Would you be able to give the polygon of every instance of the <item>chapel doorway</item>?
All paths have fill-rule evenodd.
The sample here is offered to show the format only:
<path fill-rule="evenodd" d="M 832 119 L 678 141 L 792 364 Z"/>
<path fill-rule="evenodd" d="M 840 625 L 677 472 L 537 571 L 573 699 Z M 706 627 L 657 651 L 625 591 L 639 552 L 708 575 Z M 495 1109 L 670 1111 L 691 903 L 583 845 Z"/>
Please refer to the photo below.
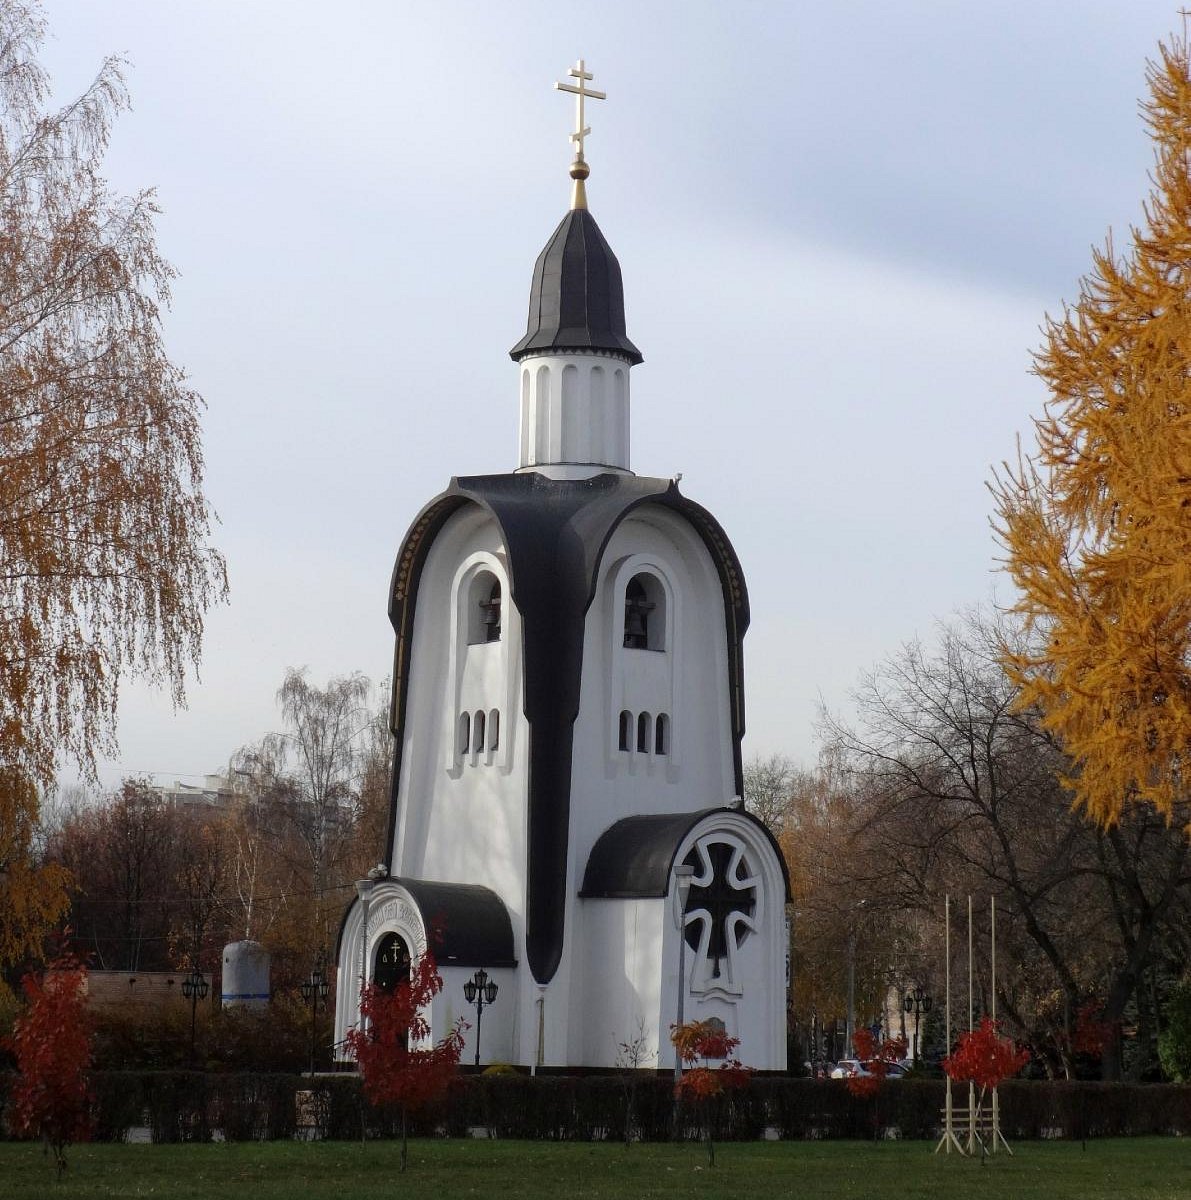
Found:
<path fill-rule="evenodd" d="M 377 947 L 373 978 L 375 985 L 384 993 L 392 993 L 399 984 L 409 982 L 411 956 L 406 942 L 399 934 L 391 932 L 381 938 Z"/>

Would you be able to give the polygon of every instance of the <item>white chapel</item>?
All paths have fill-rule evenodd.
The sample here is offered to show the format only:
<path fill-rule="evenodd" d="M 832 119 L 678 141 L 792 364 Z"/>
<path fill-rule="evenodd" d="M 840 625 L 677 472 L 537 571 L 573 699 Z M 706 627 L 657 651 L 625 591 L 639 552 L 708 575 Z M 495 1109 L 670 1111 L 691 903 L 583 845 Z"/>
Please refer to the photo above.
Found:
<path fill-rule="evenodd" d="M 743 639 L 750 615 L 743 572 L 727 536 L 711 513 L 681 494 L 676 481 L 635 474 L 630 468 L 630 373 L 643 356 L 627 335 L 621 267 L 586 204 L 584 100 L 602 99 L 581 62 L 558 87 L 576 95 L 572 205 L 541 251 L 532 274 L 527 332 L 513 347 L 520 415 L 518 464 L 513 472 L 456 478 L 417 515 L 398 552 L 387 603 L 396 638 L 391 721 L 395 742 L 389 829 L 383 859 L 343 917 L 337 949 L 336 1042 L 358 1021 L 361 981 L 392 988 L 415 956 L 433 952 L 445 985 L 429 1012 L 434 1040 L 461 1018 L 470 1023 L 463 1062 L 504 1062 L 540 1070 L 613 1067 L 625 1042 L 642 1041 L 641 1067 L 673 1067 L 669 1030 L 681 1009 L 686 1020 L 717 1018 L 740 1040 L 740 1061 L 764 1071 L 785 1068 L 786 873 L 774 838 L 742 807 Z M 481 967 L 498 987 L 479 1024 L 463 987 Z"/>

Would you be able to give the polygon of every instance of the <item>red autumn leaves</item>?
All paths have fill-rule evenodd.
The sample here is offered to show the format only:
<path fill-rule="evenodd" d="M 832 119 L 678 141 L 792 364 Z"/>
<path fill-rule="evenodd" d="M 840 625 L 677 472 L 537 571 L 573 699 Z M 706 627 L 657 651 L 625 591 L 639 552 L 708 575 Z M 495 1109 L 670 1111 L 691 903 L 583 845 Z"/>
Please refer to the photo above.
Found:
<path fill-rule="evenodd" d="M 423 1049 L 422 1045 L 430 1036 L 430 1026 L 422 1012 L 444 986 L 431 953 L 424 953 L 412 967 L 410 979 L 388 992 L 370 984 L 364 991 L 361 1004 L 362 1024 L 347 1033 L 347 1042 L 358 1063 L 366 1096 L 373 1105 L 394 1104 L 410 1112 L 442 1096 L 454 1076 L 463 1046 L 462 1028 L 457 1024 L 441 1042 Z"/>
<path fill-rule="evenodd" d="M 21 982 L 28 1006 L 16 1022 L 9 1042 L 19 1073 L 11 1090 L 12 1120 L 17 1133 L 41 1137 L 52 1148 L 59 1175 L 66 1168 L 65 1149 L 70 1143 L 87 1139 L 91 1129 L 90 1097 L 85 1073 L 91 1061 L 91 1022 L 85 1007 L 86 970 L 72 955 L 54 960 L 45 976 L 26 975 Z"/>
<path fill-rule="evenodd" d="M 956 1052 L 943 1060 L 943 1069 L 953 1081 L 974 1083 L 982 1089 L 996 1088 L 1001 1082 L 1017 1074 L 1030 1058 L 1029 1052 L 1016 1046 L 1012 1041 L 999 1035 L 996 1022 L 987 1016 L 982 1018 L 977 1028 L 960 1036 Z"/>
<path fill-rule="evenodd" d="M 741 1039 L 729 1036 L 720 1024 L 710 1021 L 701 1021 L 671 1027 L 671 1040 L 685 1068 L 675 1088 L 680 1093 L 696 1099 L 708 1099 L 748 1085 L 753 1071 L 731 1056 Z M 711 1061 L 719 1061 L 720 1065 L 714 1068 L 709 1065 Z"/>
<path fill-rule="evenodd" d="M 863 1064 L 869 1074 L 848 1076 L 846 1086 L 853 1095 L 866 1096 L 875 1094 L 888 1073 L 889 1066 L 898 1062 L 906 1053 L 906 1040 L 901 1038 L 879 1040 L 873 1032 L 865 1028 L 855 1030 L 852 1041 L 855 1055 Z"/>

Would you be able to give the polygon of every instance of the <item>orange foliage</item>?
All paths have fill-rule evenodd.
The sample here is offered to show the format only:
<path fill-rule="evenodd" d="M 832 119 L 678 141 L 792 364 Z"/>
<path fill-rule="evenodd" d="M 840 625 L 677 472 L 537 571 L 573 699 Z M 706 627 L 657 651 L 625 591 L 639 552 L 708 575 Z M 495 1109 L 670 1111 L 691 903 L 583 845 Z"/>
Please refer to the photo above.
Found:
<path fill-rule="evenodd" d="M 41 958 L 43 939 L 63 919 L 69 904 L 67 887 L 71 877 L 61 865 L 39 863 L 34 841 L 39 815 L 39 798 L 33 780 L 20 769 L 0 767 L 0 862 L 5 868 L 0 874 L 0 966 Z"/>
<path fill-rule="evenodd" d="M 730 1057 L 741 1039 L 730 1036 L 716 1025 L 704 1020 L 671 1027 L 671 1040 L 686 1068 L 676 1086 L 678 1093 L 705 1100 L 748 1085 L 753 1069 L 743 1066 L 737 1059 Z M 719 1061 L 719 1067 L 710 1067 L 710 1061 Z"/>
<path fill-rule="evenodd" d="M 119 684 L 126 673 L 166 684 L 180 702 L 186 668 L 198 658 L 205 610 L 227 592 L 223 559 L 205 545 L 211 516 L 201 489 L 203 466 L 198 420 L 202 402 L 167 356 L 162 343 L 159 306 L 167 302 L 173 270 L 156 250 L 152 193 L 117 197 L 101 175 L 102 160 L 114 116 L 129 105 L 118 59 L 107 59 L 87 91 L 59 111 L 42 111 L 49 94 L 49 80 L 35 57 L 46 32 L 36 6 L 23 0 L 0 0 L 0 609 L 0 762 L 19 765 L 41 784 L 51 783 L 60 757 L 72 757 L 89 774 L 98 754 L 112 751 Z"/>
<path fill-rule="evenodd" d="M 715 1155 L 711 1131 L 712 1119 L 710 1108 L 713 1102 L 730 1091 L 741 1089 L 749 1084 L 753 1070 L 730 1057 L 741 1039 L 728 1035 L 719 1022 L 708 1021 L 671 1025 L 670 1036 L 679 1058 L 687 1066 L 675 1087 L 676 1097 L 686 1097 L 696 1102 L 703 1126 L 703 1139 L 707 1149 L 709 1165 L 715 1166 Z M 720 1065 L 714 1068 L 709 1063 L 718 1060 Z"/>
<path fill-rule="evenodd" d="M 1154 187 L 1127 259 L 1117 259 L 1111 240 L 1094 258 L 1076 304 L 1046 324 L 1046 345 L 1036 357 L 1036 370 L 1052 392 L 1044 416 L 1036 421 L 1036 453 L 1006 467 L 993 486 L 1007 566 L 1022 595 L 1018 606 L 1039 636 L 1031 652 L 1004 654 L 1024 705 L 1038 705 L 1044 722 L 1076 764 L 1066 783 L 1089 816 L 1110 827 L 1130 804 L 1150 804 L 1167 817 L 1185 820 L 1186 766 L 1191 744 L 1191 309 L 1191 65 L 1185 38 L 1178 38 L 1149 66 L 1146 120 L 1155 148 Z"/>

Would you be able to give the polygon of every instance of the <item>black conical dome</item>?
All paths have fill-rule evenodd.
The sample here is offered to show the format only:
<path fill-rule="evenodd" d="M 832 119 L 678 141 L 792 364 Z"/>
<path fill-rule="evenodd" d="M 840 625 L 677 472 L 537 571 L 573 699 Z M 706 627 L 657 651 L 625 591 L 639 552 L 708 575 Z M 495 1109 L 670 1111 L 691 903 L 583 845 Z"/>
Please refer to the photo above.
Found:
<path fill-rule="evenodd" d="M 618 260 L 587 209 L 574 209 L 568 212 L 538 257 L 533 274 L 526 335 L 509 352 L 515 361 L 528 355 L 573 350 L 601 350 L 621 354 L 634 364 L 642 362 L 642 355 L 626 334 L 622 277 Z"/>

